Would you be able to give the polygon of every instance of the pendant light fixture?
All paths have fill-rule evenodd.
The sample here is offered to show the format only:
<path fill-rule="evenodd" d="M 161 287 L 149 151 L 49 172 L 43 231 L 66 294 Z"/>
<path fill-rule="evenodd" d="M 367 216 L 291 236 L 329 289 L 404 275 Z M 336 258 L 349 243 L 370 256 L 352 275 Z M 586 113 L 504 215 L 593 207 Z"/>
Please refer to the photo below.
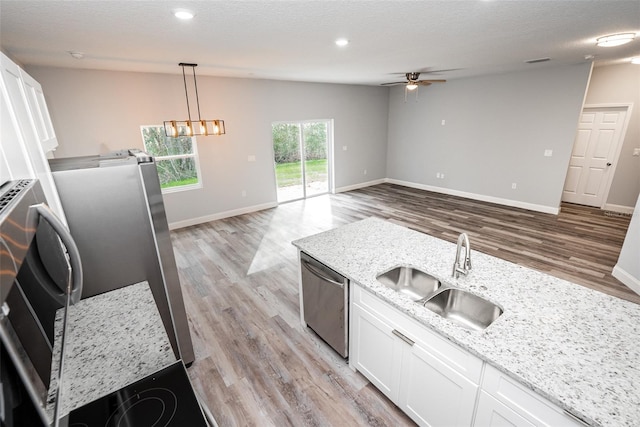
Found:
<path fill-rule="evenodd" d="M 174 120 L 164 121 L 165 135 L 169 137 L 177 137 L 183 135 L 187 136 L 202 135 L 206 136 L 211 135 L 221 135 L 226 133 L 225 128 L 224 121 L 219 119 L 211 120 L 205 120 L 201 119 L 195 69 L 198 64 L 186 63 L 178 63 L 182 68 L 183 80 L 184 84 L 188 115 L 188 120 L 182 121 Z M 185 67 L 192 67 L 194 85 L 197 107 L 198 117 L 198 121 L 192 121 L 186 80 Z"/>

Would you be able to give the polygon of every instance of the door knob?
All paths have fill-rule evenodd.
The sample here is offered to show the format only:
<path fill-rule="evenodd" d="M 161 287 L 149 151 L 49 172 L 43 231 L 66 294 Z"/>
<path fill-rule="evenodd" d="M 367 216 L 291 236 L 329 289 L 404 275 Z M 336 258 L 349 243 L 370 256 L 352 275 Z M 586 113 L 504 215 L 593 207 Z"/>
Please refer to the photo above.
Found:
<path fill-rule="evenodd" d="M 611 166 L 613 164 L 609 162 L 605 165 L 607 166 Z"/>

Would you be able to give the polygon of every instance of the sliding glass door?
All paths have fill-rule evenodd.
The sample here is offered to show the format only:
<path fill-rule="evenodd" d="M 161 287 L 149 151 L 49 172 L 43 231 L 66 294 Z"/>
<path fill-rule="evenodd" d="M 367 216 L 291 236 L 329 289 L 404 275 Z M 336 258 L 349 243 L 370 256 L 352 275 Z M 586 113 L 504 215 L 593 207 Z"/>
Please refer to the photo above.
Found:
<path fill-rule="evenodd" d="M 329 151 L 331 144 L 331 123 L 328 119 L 324 121 L 284 122 L 272 124 L 272 133 L 278 203 L 296 200 L 329 192 L 329 171 L 331 166 L 329 160 Z"/>

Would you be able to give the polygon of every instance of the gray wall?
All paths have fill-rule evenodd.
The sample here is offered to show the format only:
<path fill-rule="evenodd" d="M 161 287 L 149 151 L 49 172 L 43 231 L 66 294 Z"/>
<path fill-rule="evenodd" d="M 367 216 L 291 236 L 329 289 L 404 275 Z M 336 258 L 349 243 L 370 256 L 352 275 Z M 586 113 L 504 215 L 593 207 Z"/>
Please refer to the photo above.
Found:
<path fill-rule="evenodd" d="M 303 83 L 247 79 L 218 78 L 198 76 L 198 84 L 202 116 L 207 119 L 220 118 L 225 120 L 227 134 L 223 136 L 197 137 L 204 188 L 164 195 L 169 223 L 184 225 L 209 218 L 275 204 L 276 196 L 271 137 L 271 123 L 275 121 L 318 119 L 334 119 L 335 165 L 335 186 L 339 189 L 385 178 L 388 105 L 388 89 L 368 86 Z M 164 119 L 186 119 L 186 107 L 181 75 L 80 70 L 45 67 L 27 67 L 26 71 L 42 85 L 60 145 L 55 154 L 57 158 L 94 154 L 122 148 L 143 148 L 139 126 L 161 124 Z M 250 155 L 256 156 L 256 162 L 247 162 Z"/>
<path fill-rule="evenodd" d="M 586 104 L 612 104 L 621 103 L 625 104 L 632 103 L 633 107 L 626 135 L 624 140 L 616 170 L 606 204 L 634 207 L 640 193 L 640 157 L 632 155 L 634 148 L 640 148 L 640 66 L 627 63 L 594 68 L 586 99 Z"/>
<path fill-rule="evenodd" d="M 487 200 L 513 201 L 508 204 L 542 208 L 550 211 L 559 207 L 572 146 L 590 72 L 590 64 L 585 64 L 464 79 L 458 79 L 420 89 L 418 100 L 411 92 L 406 102 L 403 87 L 392 88 L 390 99 L 387 168 L 388 178 Z M 552 157 L 543 157 L 546 149 L 554 150 Z M 445 179 L 436 179 L 437 172 L 444 173 Z M 511 189 L 512 183 L 517 183 L 517 189 Z"/>

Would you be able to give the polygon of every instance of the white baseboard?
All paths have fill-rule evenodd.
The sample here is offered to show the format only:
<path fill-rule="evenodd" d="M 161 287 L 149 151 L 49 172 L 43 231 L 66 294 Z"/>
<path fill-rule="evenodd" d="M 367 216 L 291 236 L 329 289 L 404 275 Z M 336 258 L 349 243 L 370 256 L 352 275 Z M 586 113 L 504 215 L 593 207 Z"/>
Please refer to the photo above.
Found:
<path fill-rule="evenodd" d="M 263 204 L 251 206 L 238 209 L 213 214 L 201 217 L 169 223 L 169 229 L 173 230 L 190 226 L 226 218 L 258 211 L 271 208 L 278 206 L 277 201 Z"/>
<path fill-rule="evenodd" d="M 617 205 L 613 204 L 606 204 L 601 208 L 604 210 L 632 215 L 634 211 L 634 207 L 630 206 Z"/>
<path fill-rule="evenodd" d="M 445 188 L 415 183 L 387 178 L 385 182 L 393 184 L 445 194 L 503 205 L 525 209 L 533 211 L 558 215 L 560 211 L 559 207 L 554 207 L 529 203 L 525 202 L 508 199 L 499 198 L 490 196 L 466 192 Z"/>
<path fill-rule="evenodd" d="M 380 184 L 387 182 L 387 179 L 382 178 L 384 179 L 378 179 L 366 182 L 338 188 L 335 189 L 335 193 L 350 191 L 362 188 Z"/>
<path fill-rule="evenodd" d="M 638 294 L 640 294 L 640 279 L 633 276 L 625 270 L 621 268 L 617 263 L 613 269 L 612 274 L 613 276 L 633 291 Z"/>

